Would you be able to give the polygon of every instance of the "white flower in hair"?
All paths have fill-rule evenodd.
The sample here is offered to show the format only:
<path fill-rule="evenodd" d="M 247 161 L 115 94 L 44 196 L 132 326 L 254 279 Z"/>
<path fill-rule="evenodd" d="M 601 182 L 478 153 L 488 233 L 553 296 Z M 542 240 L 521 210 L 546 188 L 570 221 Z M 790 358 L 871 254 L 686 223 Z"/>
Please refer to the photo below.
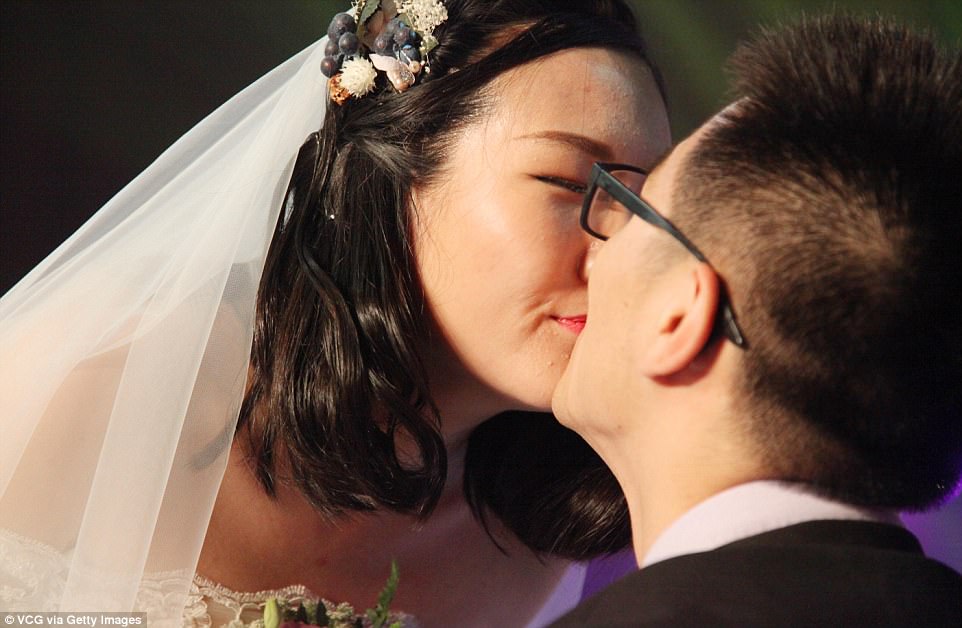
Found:
<path fill-rule="evenodd" d="M 359 97 L 363 96 L 370 92 L 374 89 L 374 85 L 377 74 L 373 65 L 368 59 L 361 57 L 352 57 L 344 62 L 339 80 L 340 86 L 349 92 L 352 96 Z"/>
<path fill-rule="evenodd" d="M 436 27 L 448 19 L 448 14 L 444 5 L 439 0 L 403 0 L 398 7 L 399 13 L 406 14 L 412 22 L 411 26 L 422 35 L 430 35 Z"/>

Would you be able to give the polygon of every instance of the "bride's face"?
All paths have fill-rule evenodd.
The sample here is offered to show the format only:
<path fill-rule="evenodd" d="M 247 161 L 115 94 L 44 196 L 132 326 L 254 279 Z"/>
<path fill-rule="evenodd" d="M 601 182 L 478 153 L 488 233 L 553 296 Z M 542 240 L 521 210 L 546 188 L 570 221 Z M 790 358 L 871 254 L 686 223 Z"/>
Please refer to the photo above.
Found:
<path fill-rule="evenodd" d="M 586 270 L 592 259 L 593 240 L 579 227 L 579 215 L 586 178 L 594 161 L 614 161 L 648 166 L 670 146 L 668 118 L 649 68 L 631 55 L 599 49 L 575 49 L 557 53 L 508 72 L 495 82 L 491 110 L 460 133 L 438 182 L 415 193 L 414 223 L 416 258 L 427 301 L 440 339 L 426 356 L 433 389 L 443 407 L 452 395 L 467 401 L 480 414 L 489 415 L 508 409 L 546 410 L 587 313 Z"/>

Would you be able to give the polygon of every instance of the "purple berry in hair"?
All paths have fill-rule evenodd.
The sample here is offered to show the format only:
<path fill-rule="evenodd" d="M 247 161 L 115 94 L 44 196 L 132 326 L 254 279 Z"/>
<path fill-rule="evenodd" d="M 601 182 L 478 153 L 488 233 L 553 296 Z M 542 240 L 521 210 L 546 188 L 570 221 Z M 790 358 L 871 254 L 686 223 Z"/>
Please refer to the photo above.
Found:
<path fill-rule="evenodd" d="M 349 56 L 356 54 L 359 48 L 359 40 L 356 34 L 352 32 L 345 32 L 338 40 L 338 45 L 341 53 Z"/>
<path fill-rule="evenodd" d="M 338 72 L 341 64 L 339 59 L 331 56 L 326 56 L 321 60 L 320 68 L 323 75 L 329 78 Z"/>
<path fill-rule="evenodd" d="M 347 32 L 352 32 L 356 31 L 356 24 L 353 17 L 347 13 L 343 12 L 335 15 L 332 19 L 327 32 L 328 35 L 331 40 L 338 40 L 340 36 Z"/>
<path fill-rule="evenodd" d="M 406 45 L 401 48 L 400 53 L 403 61 L 420 61 L 421 57 L 419 49 L 411 45 Z"/>
<path fill-rule="evenodd" d="M 393 35 L 393 39 L 395 43 L 401 46 L 411 43 L 410 39 L 413 32 L 408 26 L 403 26 L 397 29 Z"/>
<path fill-rule="evenodd" d="M 375 39 L 374 44 L 374 51 L 378 54 L 387 55 L 385 54 L 390 54 L 393 44 L 392 36 L 382 31 Z"/>

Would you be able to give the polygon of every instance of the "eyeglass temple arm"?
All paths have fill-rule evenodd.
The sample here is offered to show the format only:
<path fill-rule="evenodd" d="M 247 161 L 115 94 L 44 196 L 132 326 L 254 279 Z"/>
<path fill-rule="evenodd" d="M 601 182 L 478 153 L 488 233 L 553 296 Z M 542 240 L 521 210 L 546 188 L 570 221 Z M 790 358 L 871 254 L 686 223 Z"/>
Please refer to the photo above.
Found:
<path fill-rule="evenodd" d="M 618 179 L 603 169 L 599 168 L 593 173 L 593 183 L 601 187 L 638 217 L 670 234 L 684 246 L 697 260 L 714 268 L 703 253 L 682 233 L 668 220 L 662 216 L 649 204 L 630 190 Z M 724 333 L 736 346 L 744 348 L 746 343 L 735 318 L 734 313 L 728 301 L 727 296 L 724 296 L 720 308 L 720 315 Z"/>
<path fill-rule="evenodd" d="M 604 173 L 609 176 L 598 177 L 597 185 L 603 188 L 612 196 L 640 218 L 653 225 L 667 232 L 677 240 L 699 261 L 709 263 L 704 254 L 682 233 L 668 220 L 662 216 L 649 204 L 641 198 L 610 173 Z"/>

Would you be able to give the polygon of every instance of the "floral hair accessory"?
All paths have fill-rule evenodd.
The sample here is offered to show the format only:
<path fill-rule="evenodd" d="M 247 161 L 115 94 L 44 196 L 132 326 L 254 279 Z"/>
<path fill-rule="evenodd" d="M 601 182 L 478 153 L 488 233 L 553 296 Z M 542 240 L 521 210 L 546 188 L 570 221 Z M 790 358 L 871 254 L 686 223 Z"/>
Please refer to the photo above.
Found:
<path fill-rule="evenodd" d="M 428 54 L 438 43 L 432 32 L 448 18 L 447 10 L 439 0 L 360 0 L 354 0 L 354 15 L 344 12 L 334 15 L 327 32 L 329 38 L 321 65 L 321 72 L 329 78 L 330 97 L 338 104 L 342 104 L 350 97 L 360 98 L 373 91 L 378 71 L 383 72 L 398 92 L 402 92 L 414 84 L 421 72 L 430 73 Z"/>

